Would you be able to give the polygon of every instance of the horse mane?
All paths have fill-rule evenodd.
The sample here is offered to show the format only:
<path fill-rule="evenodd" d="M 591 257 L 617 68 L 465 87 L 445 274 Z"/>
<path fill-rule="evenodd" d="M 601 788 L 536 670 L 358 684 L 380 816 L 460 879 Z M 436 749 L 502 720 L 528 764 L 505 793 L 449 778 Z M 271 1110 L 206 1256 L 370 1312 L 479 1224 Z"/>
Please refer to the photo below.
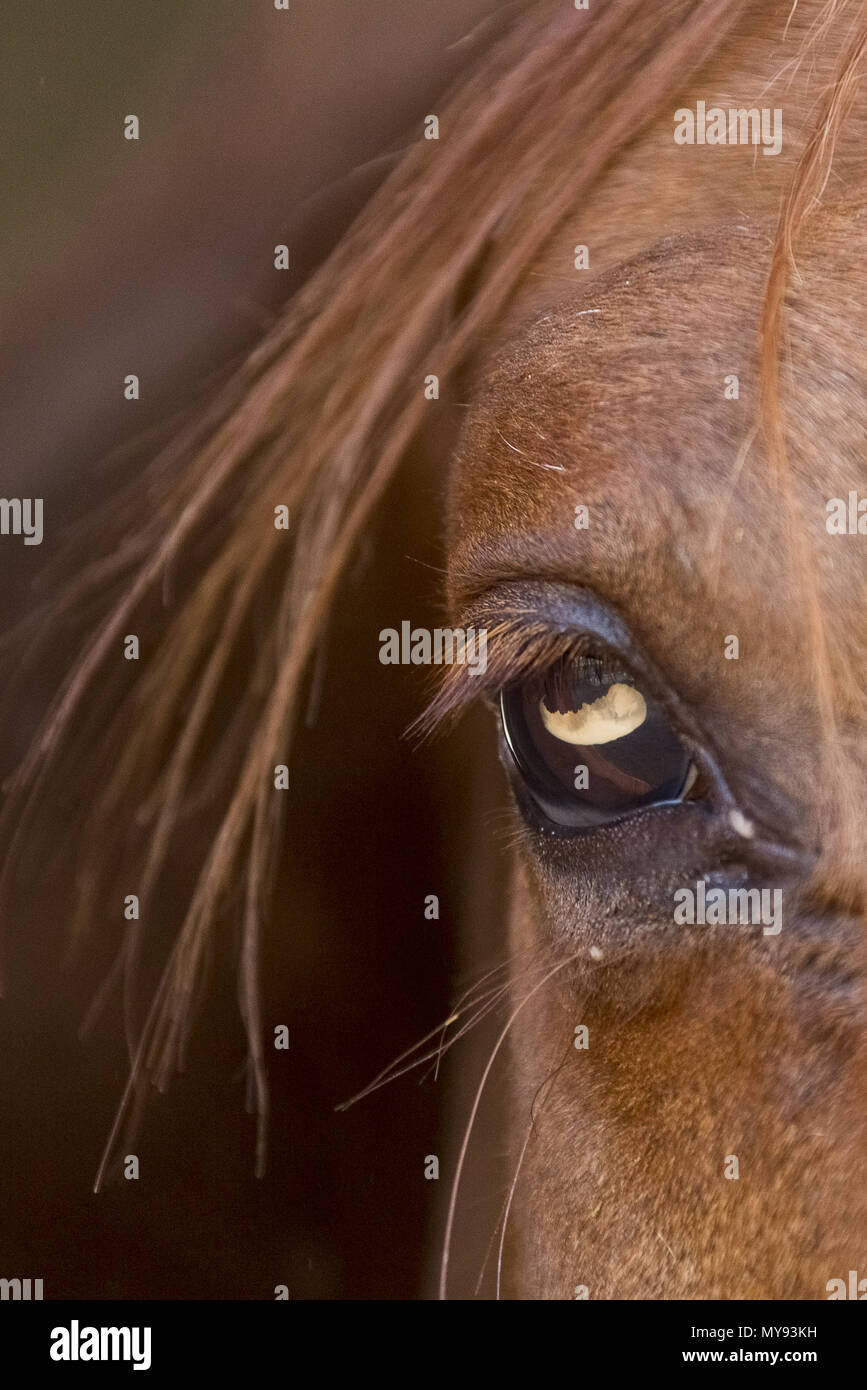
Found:
<path fill-rule="evenodd" d="M 510 15 L 507 30 L 441 109 L 439 141 L 416 141 L 342 240 L 205 413 L 175 439 L 98 519 L 99 530 L 125 539 L 74 574 L 53 612 L 53 631 L 79 619 L 92 629 L 9 787 L 2 819 L 8 881 L 12 865 L 43 804 L 49 772 L 81 776 L 94 795 L 89 813 L 69 831 L 79 865 L 73 941 L 82 942 L 93 903 L 109 901 L 135 864 L 141 917 L 124 940 L 97 1006 L 122 982 L 128 1001 L 148 923 L 177 911 L 166 889 L 173 834 L 202 785 L 218 790 L 225 809 L 194 870 L 152 1004 L 140 1028 L 127 1008 L 130 1078 L 105 1157 L 144 1079 L 163 1087 L 184 1054 L 210 942 L 241 880 L 239 994 L 258 1112 L 257 1171 L 264 1169 L 268 1094 L 259 999 L 259 952 L 282 831 L 279 797 L 273 795 L 274 767 L 286 763 L 309 666 L 350 557 L 431 406 L 422 389 L 428 372 L 446 384 L 496 324 L 551 234 L 667 99 L 704 66 L 750 8 L 750 0 L 612 0 L 587 12 L 543 0 Z M 846 51 L 838 79 L 817 119 L 781 214 L 763 314 L 763 424 L 780 477 L 787 473 L 779 371 L 783 309 L 796 238 L 822 188 L 867 42 L 863 23 Z M 145 628 L 153 632 L 130 688 L 128 664 L 119 659 L 124 635 Z M 264 609 L 276 616 L 263 640 L 254 617 Z M 288 507 L 288 531 L 273 524 L 278 507 Z M 810 619 L 822 628 L 817 596 Z"/>

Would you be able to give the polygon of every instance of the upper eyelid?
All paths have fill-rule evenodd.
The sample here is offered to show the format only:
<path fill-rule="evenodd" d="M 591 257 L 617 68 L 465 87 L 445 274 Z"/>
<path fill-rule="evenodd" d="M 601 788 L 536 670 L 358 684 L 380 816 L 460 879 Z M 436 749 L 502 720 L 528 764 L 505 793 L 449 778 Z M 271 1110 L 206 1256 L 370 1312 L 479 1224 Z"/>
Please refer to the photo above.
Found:
<path fill-rule="evenodd" d="M 635 642 L 626 623 L 612 607 L 586 586 L 543 579 L 499 582 L 472 602 L 464 614 L 465 620 L 479 624 L 486 621 L 507 618 L 516 622 L 526 620 L 528 626 L 545 625 L 551 632 L 572 633 L 577 637 L 583 634 L 591 635 L 613 649 L 631 648 Z"/>

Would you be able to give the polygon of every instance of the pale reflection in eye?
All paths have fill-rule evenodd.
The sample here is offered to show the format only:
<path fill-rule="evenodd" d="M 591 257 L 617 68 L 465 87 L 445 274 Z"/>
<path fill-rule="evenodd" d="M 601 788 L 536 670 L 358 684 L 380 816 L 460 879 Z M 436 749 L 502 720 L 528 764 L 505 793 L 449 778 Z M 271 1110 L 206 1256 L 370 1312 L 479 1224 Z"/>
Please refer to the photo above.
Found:
<path fill-rule="evenodd" d="M 546 706 L 543 698 L 540 702 L 540 712 L 546 730 L 557 739 L 572 744 L 589 746 L 603 744 L 619 739 L 632 732 L 643 724 L 647 715 L 646 701 L 640 692 L 630 685 L 615 682 L 606 693 L 595 700 L 567 713 L 551 712 Z"/>

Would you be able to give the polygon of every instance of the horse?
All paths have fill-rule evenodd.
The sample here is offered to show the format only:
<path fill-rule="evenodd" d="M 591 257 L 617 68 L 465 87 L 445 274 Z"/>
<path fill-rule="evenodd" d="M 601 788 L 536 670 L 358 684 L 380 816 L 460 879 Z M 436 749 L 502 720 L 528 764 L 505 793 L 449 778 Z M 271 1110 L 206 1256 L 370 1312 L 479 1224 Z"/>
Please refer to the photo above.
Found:
<path fill-rule="evenodd" d="M 217 946 L 234 940 L 257 1173 L 265 1173 L 275 1050 L 264 999 L 287 879 L 305 880 L 305 853 L 333 864 L 355 829 L 333 743 L 358 753 L 387 723 L 400 674 L 376 658 L 383 632 L 411 619 L 386 557 L 409 529 L 442 529 L 442 562 L 426 603 L 452 631 L 484 635 L 484 662 L 444 661 L 413 731 L 437 756 L 431 800 L 450 891 L 425 893 L 432 913 L 451 901 L 464 972 L 480 945 L 486 967 L 442 1021 L 417 1020 L 426 1037 L 361 1089 L 348 1117 L 397 1094 L 404 1072 L 448 1058 L 456 1079 L 424 1177 L 438 1177 L 426 1294 L 524 1299 L 826 1298 L 863 1258 L 867 1211 L 856 1176 L 865 1148 L 863 677 L 864 304 L 856 289 L 865 251 L 865 7 L 857 2 L 530 0 L 512 8 L 346 233 L 217 396 L 99 515 L 107 553 L 76 560 L 52 621 L 79 625 L 86 638 L 10 787 L 3 818 L 12 862 L 34 831 L 48 787 L 89 788 L 69 837 L 79 894 L 70 937 L 107 966 L 94 1013 L 121 999 L 129 1077 L 95 1177 L 100 1189 L 138 1128 L 150 1082 L 163 1092 L 188 1055 Z M 308 789 L 319 770 L 339 823 L 312 845 L 302 805 L 287 810 L 295 757 Z M 373 537 L 388 584 L 366 611 L 352 597 Z M 125 930 L 94 943 L 93 917 L 133 900 Z M 398 803 L 414 773 L 393 749 L 383 801 Z M 494 1023 L 476 1074 L 460 1051 Z M 489 810 L 500 802 L 509 844 L 498 848 Z M 351 924 L 359 892 L 344 883 L 340 915 Z M 376 864 L 360 919 L 377 918 Z M 431 736 L 465 714 L 472 735 Z M 463 805 L 448 774 L 449 758 L 462 764 Z M 379 948 L 408 926 L 379 922 Z"/>

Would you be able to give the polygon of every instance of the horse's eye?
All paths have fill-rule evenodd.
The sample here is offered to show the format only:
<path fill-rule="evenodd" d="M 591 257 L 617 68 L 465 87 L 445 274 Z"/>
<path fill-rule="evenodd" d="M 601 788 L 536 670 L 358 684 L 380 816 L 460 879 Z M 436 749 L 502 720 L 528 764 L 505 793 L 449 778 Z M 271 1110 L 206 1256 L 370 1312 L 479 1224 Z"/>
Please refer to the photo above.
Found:
<path fill-rule="evenodd" d="M 588 827 L 613 822 L 643 807 L 682 800 L 695 782 L 696 768 L 660 705 L 608 657 L 579 656 L 566 659 L 544 673 L 507 687 L 501 694 L 501 710 L 506 741 L 521 780 L 536 807 L 554 824 L 570 828 Z"/>

